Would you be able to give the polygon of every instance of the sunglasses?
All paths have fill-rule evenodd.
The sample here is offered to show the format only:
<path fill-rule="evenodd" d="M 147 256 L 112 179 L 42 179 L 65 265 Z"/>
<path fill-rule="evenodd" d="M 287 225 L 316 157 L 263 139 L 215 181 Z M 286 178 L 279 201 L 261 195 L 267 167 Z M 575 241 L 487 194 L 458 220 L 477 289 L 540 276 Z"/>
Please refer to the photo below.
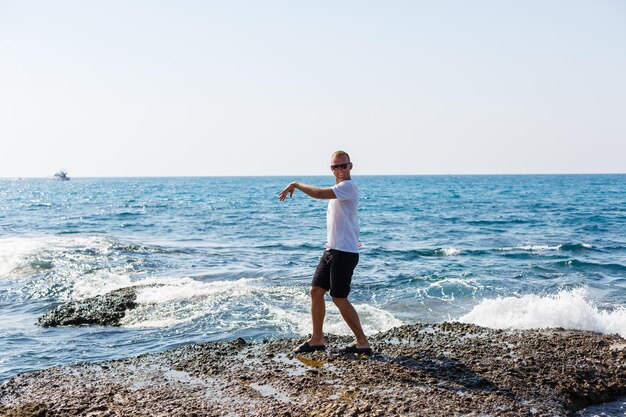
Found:
<path fill-rule="evenodd" d="M 347 169 L 350 163 L 342 163 L 344 164 L 340 164 L 332 165 L 330 166 L 333 171 L 339 169 Z"/>

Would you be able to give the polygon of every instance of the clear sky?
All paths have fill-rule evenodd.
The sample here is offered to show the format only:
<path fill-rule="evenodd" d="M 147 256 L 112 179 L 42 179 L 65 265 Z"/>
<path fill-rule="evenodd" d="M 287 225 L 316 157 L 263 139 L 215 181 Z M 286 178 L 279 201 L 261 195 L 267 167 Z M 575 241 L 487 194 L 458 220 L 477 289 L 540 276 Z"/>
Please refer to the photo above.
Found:
<path fill-rule="evenodd" d="M 302 175 L 328 173 L 329 155 L 338 148 L 350 152 L 356 174 L 626 173 L 626 2 L 622 0 L 356 1 L 155 1 L 151 0 L 49 1 L 0 0 L 0 177 L 49 176 L 63 167 L 73 176 Z"/>

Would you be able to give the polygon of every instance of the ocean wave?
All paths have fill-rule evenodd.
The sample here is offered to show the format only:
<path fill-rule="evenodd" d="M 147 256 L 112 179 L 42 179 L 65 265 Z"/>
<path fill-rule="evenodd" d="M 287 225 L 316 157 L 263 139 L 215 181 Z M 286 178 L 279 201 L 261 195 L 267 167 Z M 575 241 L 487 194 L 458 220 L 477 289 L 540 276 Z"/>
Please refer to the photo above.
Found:
<path fill-rule="evenodd" d="M 504 247 L 494 249 L 497 251 L 506 251 L 504 252 L 513 251 L 579 251 L 586 250 L 595 248 L 591 244 L 583 243 L 563 243 L 565 244 L 551 245 L 544 245 L 522 244 L 511 247 Z"/>
<path fill-rule="evenodd" d="M 10 275 L 15 271 L 21 270 L 29 265 L 28 256 L 40 250 L 44 246 L 43 242 L 36 240 L 13 237 L 7 238 L 0 238 L 0 278 L 6 277 Z"/>
<path fill-rule="evenodd" d="M 558 250 L 559 246 L 541 245 L 516 245 L 518 246 L 510 247 L 496 248 L 495 251 L 541 251 L 554 250 Z"/>
<path fill-rule="evenodd" d="M 591 244 L 583 243 L 566 243 L 564 244 L 558 245 L 558 250 L 569 251 L 582 251 L 586 250 L 595 249 Z"/>
<path fill-rule="evenodd" d="M 556 262 L 552 265 L 559 267 L 573 268 L 599 269 L 606 270 L 614 272 L 621 272 L 626 271 L 626 266 L 621 264 L 613 263 L 597 263 L 585 261 L 574 259 L 565 260 Z"/>
<path fill-rule="evenodd" d="M 144 284 L 144 281 L 133 282 L 128 274 L 111 272 L 111 271 L 104 270 L 81 276 L 79 279 L 75 279 L 67 292 L 67 296 L 77 300 L 105 294 L 118 289 Z"/>
<path fill-rule="evenodd" d="M 121 212 L 114 214 L 116 216 L 114 217 L 123 218 L 133 217 L 142 216 L 146 214 L 145 212 Z"/>
<path fill-rule="evenodd" d="M 291 244 L 285 243 L 267 243 L 261 244 L 255 246 L 256 249 L 265 250 L 275 250 L 273 249 L 280 250 L 290 251 L 307 250 L 315 250 L 319 251 L 322 247 L 319 245 L 307 243 L 295 243 Z"/>
<path fill-rule="evenodd" d="M 0 278 L 9 277 L 18 277 L 28 275 L 42 269 L 49 269 L 54 265 L 55 259 L 54 252 L 73 251 L 80 248 L 99 248 L 105 246 L 103 242 L 103 238 L 94 236 L 86 237 L 48 236 L 41 236 L 39 237 L 8 237 L 0 238 Z"/>
<path fill-rule="evenodd" d="M 492 220 L 474 220 L 466 222 L 467 224 L 476 226 L 480 226 L 501 225 L 499 226 L 508 225 L 515 225 L 520 224 L 533 223 L 535 220 L 513 219 L 496 219 Z"/>
<path fill-rule="evenodd" d="M 455 256 L 460 254 L 461 253 L 461 249 L 451 247 L 447 247 L 445 248 L 439 248 L 435 250 L 435 254 L 441 254 L 444 256 Z"/>
<path fill-rule="evenodd" d="M 139 289 L 137 297 L 138 307 L 128 312 L 122 321 L 122 326 L 141 328 L 167 327 L 195 321 L 202 321 L 215 332 L 234 332 L 243 328 L 252 327 L 256 328 L 273 327 L 289 332 L 304 334 L 310 333 L 309 297 L 307 287 L 268 285 L 267 280 L 260 278 L 242 278 L 237 280 L 204 282 L 194 280 L 190 278 L 160 278 L 142 281 L 142 284 L 157 283 L 161 285 Z M 387 330 L 403 323 L 390 313 L 376 306 L 355 304 L 360 316 L 364 330 L 369 334 Z M 351 331 L 343 320 L 338 310 L 332 303 L 328 301 L 325 330 L 330 333 L 348 335 Z"/>
<path fill-rule="evenodd" d="M 158 253 L 163 254 L 187 254 L 195 252 L 192 248 L 179 249 L 171 249 L 165 248 L 158 246 L 150 246 L 135 244 L 131 244 L 119 242 L 112 242 L 110 248 L 115 251 L 128 252 Z"/>
<path fill-rule="evenodd" d="M 593 331 L 608 334 L 618 334 L 626 339 L 626 308 L 619 307 L 609 311 L 600 310 L 588 299 L 588 292 L 586 288 L 577 288 L 572 290 L 562 290 L 558 294 L 544 296 L 529 294 L 519 297 L 502 297 L 484 300 L 468 313 L 461 317 L 459 321 L 487 327 L 500 329 L 509 328 L 521 329 L 542 328 L 559 328 Z"/>
<path fill-rule="evenodd" d="M 64 267 L 69 274 L 90 268 L 97 269 L 111 263 L 112 258 L 104 258 L 140 253 L 184 254 L 193 252 L 193 249 L 173 249 L 122 242 L 105 235 L 76 236 L 72 235 L 49 235 L 33 237 L 6 237 L 0 238 L 0 279 L 8 277 L 15 278 L 25 277 L 39 272 L 53 269 L 60 273 Z M 93 264 L 98 262 L 94 258 L 102 258 L 99 266 Z"/>
<path fill-rule="evenodd" d="M 484 289 L 484 286 L 473 279 L 449 278 L 445 278 L 429 284 L 427 287 L 418 289 L 417 294 L 418 298 L 437 299 L 443 301 L 454 301 L 456 297 L 474 297 L 478 291 Z"/>
<path fill-rule="evenodd" d="M 440 248 L 426 249 L 391 250 L 380 248 L 376 248 L 372 249 L 366 248 L 365 249 L 370 251 L 373 256 L 386 256 L 399 257 L 410 260 L 422 257 L 442 257 L 457 256 L 464 252 L 462 249 L 451 247 L 438 247 Z"/>
<path fill-rule="evenodd" d="M 155 261 L 149 254 L 154 253 L 178 253 L 182 251 L 158 247 L 151 247 L 123 242 L 106 235 L 78 236 L 56 235 L 47 235 L 32 237 L 8 237 L 0 238 L 0 278 L 20 282 L 13 289 L 14 294 L 23 299 L 66 301 L 100 295 L 116 289 L 129 286 L 142 279 L 148 270 L 154 269 Z"/>

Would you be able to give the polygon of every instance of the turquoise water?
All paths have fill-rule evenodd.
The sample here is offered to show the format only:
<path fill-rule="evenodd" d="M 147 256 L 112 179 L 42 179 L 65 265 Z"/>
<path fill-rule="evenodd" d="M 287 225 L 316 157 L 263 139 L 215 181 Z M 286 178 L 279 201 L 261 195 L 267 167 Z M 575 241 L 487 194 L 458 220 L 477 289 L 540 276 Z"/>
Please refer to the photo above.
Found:
<path fill-rule="evenodd" d="M 228 340 L 237 337 L 254 340 L 300 336 L 309 331 L 307 290 L 310 278 L 324 247 L 326 202 L 311 199 L 296 191 L 293 199 L 279 204 L 277 194 L 293 179 L 323 186 L 332 185 L 332 177 L 232 177 L 224 178 L 145 178 L 75 179 L 65 182 L 42 179 L 0 180 L 0 382 L 25 371 L 81 361 L 111 359 L 166 349 L 198 341 Z M 355 177 L 360 189 L 361 261 L 356 272 L 351 299 L 360 313 L 366 331 L 372 334 L 406 322 L 458 320 L 494 327 L 567 327 L 626 335 L 626 175 L 555 175 L 547 176 L 457 176 Z M 157 282 L 165 285 L 139 291 L 139 308 L 128 313 L 121 327 L 77 327 L 44 329 L 35 325 L 38 317 L 64 301 L 84 298 L 134 284 Z M 333 333 L 350 334 L 330 302 L 326 330 Z"/>

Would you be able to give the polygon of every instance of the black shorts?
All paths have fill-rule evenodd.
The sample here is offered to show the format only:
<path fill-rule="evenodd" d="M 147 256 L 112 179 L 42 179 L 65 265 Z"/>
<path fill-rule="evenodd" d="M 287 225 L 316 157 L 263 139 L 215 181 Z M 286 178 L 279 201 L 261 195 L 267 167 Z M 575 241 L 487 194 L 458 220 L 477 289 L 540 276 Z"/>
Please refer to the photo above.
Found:
<path fill-rule="evenodd" d="M 359 254 L 330 249 L 324 252 L 316 269 L 311 285 L 320 287 L 330 292 L 331 297 L 343 298 L 347 298 L 350 291 L 351 280 L 353 272 L 359 261 Z"/>

